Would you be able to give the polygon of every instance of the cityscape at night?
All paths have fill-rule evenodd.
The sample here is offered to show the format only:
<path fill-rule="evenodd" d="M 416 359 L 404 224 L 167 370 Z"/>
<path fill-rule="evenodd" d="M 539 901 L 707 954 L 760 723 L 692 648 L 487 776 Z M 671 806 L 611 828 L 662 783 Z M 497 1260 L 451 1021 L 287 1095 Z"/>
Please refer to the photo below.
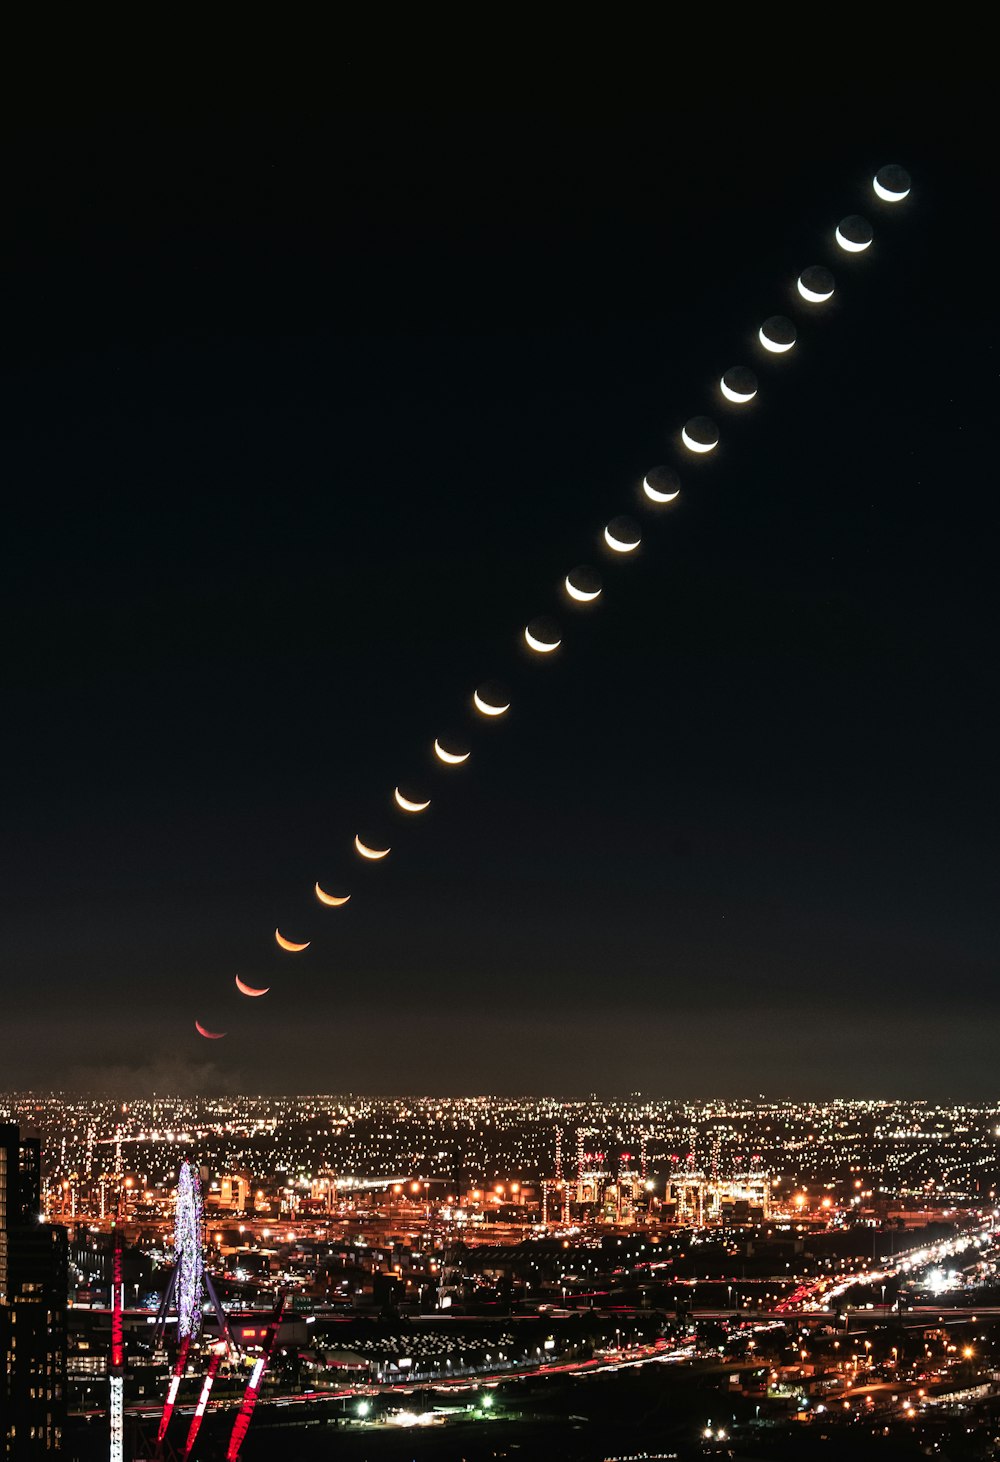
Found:
<path fill-rule="evenodd" d="M 330 1097 L 157 1098 L 127 1102 L 15 1092 L 0 1100 L 9 1174 L 18 1130 L 38 1134 L 21 1152 L 44 1229 L 65 1234 L 66 1321 L 54 1364 L 64 1377 L 65 1453 L 83 1459 L 107 1456 L 108 1388 L 121 1373 L 121 1435 L 132 1456 L 194 1454 L 220 1457 L 262 1353 L 258 1417 L 243 1454 L 322 1456 L 333 1428 L 344 1456 L 495 1456 L 498 1448 L 547 1449 L 561 1430 L 571 1456 L 802 1456 L 821 1441 L 849 1456 L 876 1439 L 952 1452 L 971 1424 L 993 1445 L 1000 1352 L 1000 1108 L 886 1100 L 819 1103 L 606 1101 Z M 124 1365 L 113 1364 L 116 1282 Z M 640 1402 L 656 1411 L 639 1426 L 626 1414 Z M 194 1292 L 188 1344 L 179 1335 Z M 199 1223 L 182 1233 L 188 1207 Z"/>
<path fill-rule="evenodd" d="M 0 1462 L 552 1462 L 896 1462 L 1000 1459 L 1000 1143 L 996 691 L 995 311 L 988 294 L 989 178 L 970 101 L 960 148 L 912 107 L 866 105 L 840 134 L 712 112 L 641 113 L 310 106 L 283 111 L 101 110 L 23 112 L 1 144 L 8 204 L 5 319 L 4 816 L 0 942 Z"/>

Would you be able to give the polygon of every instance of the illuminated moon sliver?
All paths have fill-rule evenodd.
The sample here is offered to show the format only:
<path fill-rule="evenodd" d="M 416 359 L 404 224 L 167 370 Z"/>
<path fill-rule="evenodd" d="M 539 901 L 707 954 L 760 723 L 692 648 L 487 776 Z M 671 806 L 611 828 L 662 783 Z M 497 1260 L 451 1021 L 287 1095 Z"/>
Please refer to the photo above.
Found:
<path fill-rule="evenodd" d="M 281 948 L 289 952 L 300 952 L 308 948 L 310 941 L 298 943 L 289 940 L 282 935 L 278 929 L 275 929 L 275 937 L 276 941 Z"/>
<path fill-rule="evenodd" d="M 213 1032 L 204 1027 L 199 1021 L 195 1020 L 195 1027 L 198 1033 L 203 1037 L 210 1040 L 216 1040 L 224 1038 L 227 1033 L 221 1032 Z"/>
<path fill-rule="evenodd" d="M 270 987 L 254 987 L 242 981 L 239 975 L 235 975 L 235 982 L 238 989 L 245 996 L 256 998 L 267 994 Z"/>
<path fill-rule="evenodd" d="M 880 182 L 878 173 L 872 180 L 873 190 L 880 199 L 893 203 L 902 201 L 909 195 L 910 189 L 909 184 L 904 188 L 891 188 Z"/>
<path fill-rule="evenodd" d="M 677 488 L 670 492 L 665 493 L 659 491 L 650 485 L 648 477 L 644 477 L 643 482 L 643 491 L 649 500 L 658 503 L 665 503 L 673 501 L 679 494 L 681 488 Z"/>
<path fill-rule="evenodd" d="M 339 896 L 332 895 L 323 890 L 317 881 L 315 885 L 315 892 L 320 902 L 329 907 L 340 907 L 350 900 L 351 895 Z"/>
<path fill-rule="evenodd" d="M 767 335 L 764 326 L 761 326 L 759 332 L 759 339 L 762 346 L 771 353 L 779 354 L 784 353 L 793 348 L 794 340 L 786 342 L 778 341 Z"/>
<path fill-rule="evenodd" d="M 832 296 L 834 292 L 833 287 L 824 292 L 815 291 L 804 284 L 802 275 L 797 282 L 797 289 L 800 296 L 809 303 L 822 303 L 828 301 Z"/>
<path fill-rule="evenodd" d="M 471 753 L 467 752 L 463 754 L 453 753 L 448 751 L 440 744 L 439 740 L 435 739 L 434 744 L 434 751 L 436 755 L 443 763 L 451 765 L 458 765 L 463 763 L 468 760 Z"/>
<path fill-rule="evenodd" d="M 639 547 L 639 540 L 631 541 L 626 541 L 618 538 L 610 532 L 610 527 L 604 528 L 604 538 L 607 546 L 617 553 L 630 553 Z"/>
<path fill-rule="evenodd" d="M 390 848 L 380 849 L 375 849 L 366 845 L 361 841 L 360 837 L 356 835 L 354 840 L 354 844 L 357 852 L 363 857 L 372 861 L 377 861 L 386 857 L 390 853 Z"/>
<path fill-rule="evenodd" d="M 400 809 L 409 813 L 418 813 L 423 811 L 430 806 L 430 798 L 423 802 L 418 802 L 412 801 L 403 796 L 398 787 L 394 788 L 394 798 L 396 803 Z"/>
<path fill-rule="evenodd" d="M 590 592 L 580 589 L 573 584 L 568 574 L 563 585 L 571 598 L 579 602 L 591 602 L 597 599 L 602 591 L 600 588 Z"/>
<path fill-rule="evenodd" d="M 561 643 L 561 639 L 558 639 L 553 642 L 545 642 L 532 635 L 529 628 L 527 626 L 524 631 L 524 637 L 527 644 L 532 650 L 538 653 L 543 654 L 551 653 L 557 649 Z"/>
<path fill-rule="evenodd" d="M 690 437 L 686 427 L 681 432 L 682 441 L 686 448 L 696 454 L 705 454 L 714 450 L 718 443 L 717 439 L 711 442 L 705 443 L 699 442 Z"/>
<path fill-rule="evenodd" d="M 836 239 L 839 246 L 847 252 L 858 253 L 865 251 L 870 246 L 871 240 L 859 241 L 850 240 L 843 234 L 838 224 L 835 235 Z"/>
<path fill-rule="evenodd" d="M 476 689 L 474 692 L 473 699 L 475 708 L 484 715 L 490 717 L 497 717 L 503 715 L 509 710 L 510 706 L 509 702 L 502 705 L 494 705 L 484 700 Z"/>
<path fill-rule="evenodd" d="M 741 392 L 733 390 L 723 379 L 720 382 L 720 388 L 724 397 L 731 402 L 743 404 L 753 400 L 757 393 L 756 388 L 748 392 Z"/>

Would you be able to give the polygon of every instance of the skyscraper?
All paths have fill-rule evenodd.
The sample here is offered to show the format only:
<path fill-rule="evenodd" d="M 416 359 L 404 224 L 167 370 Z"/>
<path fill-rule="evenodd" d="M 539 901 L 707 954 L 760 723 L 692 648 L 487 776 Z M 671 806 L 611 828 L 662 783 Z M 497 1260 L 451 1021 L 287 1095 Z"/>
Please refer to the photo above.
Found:
<path fill-rule="evenodd" d="M 39 1221 L 40 1151 L 37 1140 L 21 1140 L 18 1127 L 0 1123 L 0 1358 L 0 1459 L 4 1462 L 27 1462 L 62 1450 L 65 1416 L 67 1276 L 67 1236 L 64 1228 Z"/>

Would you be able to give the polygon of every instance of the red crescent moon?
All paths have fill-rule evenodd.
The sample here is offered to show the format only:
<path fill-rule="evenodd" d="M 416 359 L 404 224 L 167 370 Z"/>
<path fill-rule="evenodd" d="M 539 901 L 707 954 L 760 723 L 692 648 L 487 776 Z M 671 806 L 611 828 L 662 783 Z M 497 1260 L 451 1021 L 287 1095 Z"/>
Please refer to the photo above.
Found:
<path fill-rule="evenodd" d="M 252 997 L 259 997 L 268 993 L 269 987 L 258 988 L 250 985 L 242 981 L 239 975 L 235 975 L 235 980 L 237 988 L 242 994 Z"/>
<path fill-rule="evenodd" d="M 197 1020 L 195 1020 L 195 1028 L 200 1035 L 207 1039 L 215 1040 L 223 1038 L 228 1033 L 224 1033 L 213 1032 L 207 1029 Z"/>

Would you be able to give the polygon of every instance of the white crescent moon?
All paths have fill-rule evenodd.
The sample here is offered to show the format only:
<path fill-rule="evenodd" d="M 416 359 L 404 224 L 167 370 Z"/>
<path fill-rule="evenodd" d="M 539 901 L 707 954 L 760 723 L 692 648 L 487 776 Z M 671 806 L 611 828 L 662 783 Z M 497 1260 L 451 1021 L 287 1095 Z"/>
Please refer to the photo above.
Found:
<path fill-rule="evenodd" d="M 680 488 L 668 493 L 663 493 L 652 487 L 648 481 L 648 477 L 644 477 L 643 482 L 643 489 L 647 497 L 652 501 L 659 503 L 664 503 L 672 501 L 679 495 Z"/>
<path fill-rule="evenodd" d="M 324 891 L 317 881 L 315 887 L 316 894 L 321 903 L 327 906 L 334 907 L 338 907 L 343 905 L 350 900 L 351 895 L 341 896 L 332 895 Z"/>
<path fill-rule="evenodd" d="M 403 810 L 410 813 L 417 813 L 421 812 L 430 806 L 430 798 L 423 802 L 414 802 L 404 797 L 397 786 L 394 790 L 394 798 L 397 805 Z"/>
<path fill-rule="evenodd" d="M 372 848 L 364 844 L 357 834 L 354 840 L 356 851 L 364 858 L 374 861 L 380 860 L 387 856 L 391 850 L 390 847 L 382 850 Z"/>
<path fill-rule="evenodd" d="M 509 702 L 499 706 L 490 704 L 483 699 L 477 690 L 474 691 L 473 699 L 476 709 L 486 716 L 495 717 L 502 715 L 511 707 Z"/>
<path fill-rule="evenodd" d="M 545 654 L 550 653 L 557 649 L 561 643 L 561 639 L 557 640 L 553 643 L 549 643 L 538 639 L 530 633 L 529 627 L 525 627 L 524 632 L 524 637 L 526 642 L 530 648 L 538 653 Z"/>
<path fill-rule="evenodd" d="M 270 987 L 253 987 L 242 981 L 239 975 L 235 975 L 235 980 L 238 990 L 243 994 L 250 997 L 259 997 L 267 994 Z"/>
<path fill-rule="evenodd" d="M 683 427 L 681 435 L 683 444 L 692 452 L 698 454 L 704 454 L 713 451 L 718 444 L 717 440 L 710 443 L 701 443 L 694 440 L 688 433 L 686 427 Z"/>
<path fill-rule="evenodd" d="M 461 764 L 468 760 L 472 752 L 467 752 L 463 754 L 458 754 L 449 752 L 441 746 L 439 741 L 435 738 L 434 745 L 434 749 L 435 753 L 440 760 L 446 764 L 455 765 Z"/>
<path fill-rule="evenodd" d="M 626 542 L 615 537 L 610 531 L 610 527 L 605 527 L 604 532 L 604 538 L 607 546 L 617 553 L 629 553 L 635 550 L 639 545 L 639 540 L 632 542 Z"/>
<path fill-rule="evenodd" d="M 819 292 L 811 289 L 804 285 L 801 275 L 797 282 L 797 288 L 798 292 L 802 298 L 809 302 L 814 302 L 818 303 L 827 301 L 831 298 L 834 292 L 832 288 L 825 292 Z"/>
<path fill-rule="evenodd" d="M 597 599 L 603 590 L 599 589 L 592 591 L 585 591 L 578 588 L 572 584 L 570 576 L 568 574 L 563 585 L 571 598 L 579 602 L 591 602 Z"/>
<path fill-rule="evenodd" d="M 753 400 L 757 393 L 757 389 L 747 392 L 739 392 L 734 390 L 728 386 L 723 377 L 720 381 L 720 388 L 723 395 L 729 401 L 742 404 Z"/>
<path fill-rule="evenodd" d="M 223 1038 L 227 1033 L 213 1032 L 204 1027 L 198 1020 L 195 1020 L 195 1027 L 198 1033 L 206 1039 L 215 1040 Z"/>
<path fill-rule="evenodd" d="M 873 180 L 873 188 L 877 196 L 885 201 L 892 202 L 898 202 L 903 200 L 909 195 L 910 189 L 909 187 L 901 191 L 889 189 L 879 182 L 877 175 Z"/>
<path fill-rule="evenodd" d="M 309 947 L 310 940 L 300 944 L 286 939 L 277 928 L 275 934 L 276 941 L 280 947 L 290 952 L 300 952 Z"/>
<path fill-rule="evenodd" d="M 761 345 L 767 350 L 772 353 L 784 353 L 791 349 L 795 343 L 794 340 L 786 343 L 779 342 L 772 339 L 766 334 L 763 326 L 761 326 L 758 333 Z"/>
<path fill-rule="evenodd" d="M 836 241 L 841 248 L 848 252 L 859 253 L 864 251 L 870 246 L 871 240 L 863 242 L 857 242 L 850 240 L 843 234 L 839 225 L 838 225 L 835 232 Z"/>

